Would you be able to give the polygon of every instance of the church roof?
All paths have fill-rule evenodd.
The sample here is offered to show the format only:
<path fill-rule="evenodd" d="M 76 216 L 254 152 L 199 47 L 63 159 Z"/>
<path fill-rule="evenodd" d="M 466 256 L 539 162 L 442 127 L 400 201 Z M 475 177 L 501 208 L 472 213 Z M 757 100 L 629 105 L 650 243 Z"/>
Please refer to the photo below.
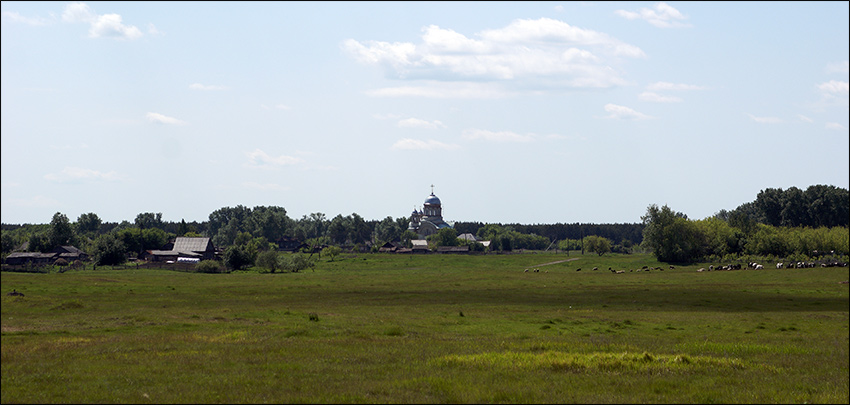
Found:
<path fill-rule="evenodd" d="M 439 198 L 435 196 L 432 191 L 430 196 L 425 200 L 425 204 L 428 205 L 441 205 L 441 202 Z"/>

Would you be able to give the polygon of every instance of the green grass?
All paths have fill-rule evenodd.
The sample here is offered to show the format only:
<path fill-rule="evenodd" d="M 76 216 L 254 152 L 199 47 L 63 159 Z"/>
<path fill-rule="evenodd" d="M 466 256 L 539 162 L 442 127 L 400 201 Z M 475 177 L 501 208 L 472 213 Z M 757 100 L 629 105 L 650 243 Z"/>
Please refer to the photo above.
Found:
<path fill-rule="evenodd" d="M 282 274 L 196 274 L 158 270 L 93 270 L 46 274 L 0 273 L 2 280 L 2 403 L 108 402 L 113 403 L 306 403 L 637 403 L 848 403 L 848 303 L 848 268 L 783 269 L 695 272 L 701 265 L 669 268 L 649 256 L 525 254 L 480 256 L 364 254 L 339 256 L 334 262 L 321 261 L 314 271 Z M 628 272 L 643 266 L 664 267 L 664 271 Z M 12 288 L 26 296 L 5 296 Z M 540 266 L 567 258 L 579 260 Z M 609 267 L 627 273 L 611 274 Z M 541 272 L 523 272 L 536 266 Z"/>

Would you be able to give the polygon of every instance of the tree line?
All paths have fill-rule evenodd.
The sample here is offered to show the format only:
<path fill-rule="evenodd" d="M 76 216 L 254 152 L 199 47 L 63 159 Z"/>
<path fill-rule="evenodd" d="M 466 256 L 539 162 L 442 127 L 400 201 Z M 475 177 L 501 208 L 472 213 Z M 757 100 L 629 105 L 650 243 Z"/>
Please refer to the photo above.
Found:
<path fill-rule="evenodd" d="M 667 206 L 650 205 L 642 219 L 645 226 L 642 245 L 653 252 L 659 260 L 667 262 L 679 262 L 714 261 L 731 262 L 743 256 L 753 256 L 773 258 L 784 258 L 794 261 L 804 261 L 823 256 L 840 256 L 850 254 L 850 192 L 846 189 L 822 185 L 813 185 L 804 190 L 794 187 L 787 189 L 769 188 L 759 191 L 755 201 L 743 204 L 731 212 L 722 210 L 713 216 L 702 220 L 689 220 L 686 215 Z"/>
<path fill-rule="evenodd" d="M 742 204 L 733 211 L 722 210 L 710 218 L 695 222 L 667 207 L 650 206 L 640 223 L 610 224 L 559 223 L 530 225 L 471 222 L 456 222 L 453 229 L 428 238 L 435 245 L 469 244 L 474 251 L 479 246 L 456 239 L 459 234 L 469 233 L 490 242 L 490 250 L 509 251 L 519 249 L 540 250 L 556 248 L 563 250 L 586 250 L 600 254 L 611 252 L 627 253 L 638 247 L 652 251 L 663 261 L 689 261 L 746 254 L 767 254 L 776 255 L 805 254 L 814 250 L 846 252 L 846 230 L 850 222 L 850 196 L 847 189 L 815 184 L 804 190 L 793 187 L 786 190 L 770 188 L 760 191 L 754 201 Z M 370 243 L 374 249 L 387 242 L 397 242 L 407 246 L 419 236 L 408 230 L 409 217 L 389 217 L 379 220 L 366 220 L 356 213 L 329 218 L 323 213 L 312 213 L 295 220 L 288 216 L 285 208 L 277 206 L 257 206 L 252 208 L 239 205 L 214 210 L 204 222 L 171 222 L 162 220 L 162 213 L 140 212 L 133 222 L 108 223 L 103 221 L 94 213 L 81 214 L 74 222 L 58 211 L 49 224 L 2 225 L 2 255 L 6 255 L 26 242 L 28 251 L 48 252 L 58 246 L 74 245 L 100 259 L 124 257 L 160 248 L 176 236 L 209 236 L 216 247 L 230 250 L 235 262 L 251 263 L 263 252 L 302 242 L 312 246 L 342 246 L 362 250 Z"/>

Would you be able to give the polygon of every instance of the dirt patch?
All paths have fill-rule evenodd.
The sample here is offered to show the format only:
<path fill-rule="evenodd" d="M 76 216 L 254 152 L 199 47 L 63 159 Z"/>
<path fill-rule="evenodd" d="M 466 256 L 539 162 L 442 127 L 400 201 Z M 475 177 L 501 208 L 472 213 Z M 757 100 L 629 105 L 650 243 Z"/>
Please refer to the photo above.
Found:
<path fill-rule="evenodd" d="M 536 267 L 550 265 L 555 264 L 572 261 L 581 259 L 579 258 L 570 258 L 572 259 L 568 259 L 557 261 L 531 266 L 529 267 Z"/>

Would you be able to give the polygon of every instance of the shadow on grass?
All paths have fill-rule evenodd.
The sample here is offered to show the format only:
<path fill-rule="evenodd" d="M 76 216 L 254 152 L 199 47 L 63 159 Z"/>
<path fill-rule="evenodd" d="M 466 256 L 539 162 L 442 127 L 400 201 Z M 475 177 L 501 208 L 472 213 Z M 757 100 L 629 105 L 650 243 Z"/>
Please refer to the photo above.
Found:
<path fill-rule="evenodd" d="M 595 286 L 578 290 L 552 289 L 533 292 L 526 290 L 502 289 L 449 291 L 441 290 L 428 290 L 406 291 L 402 294 L 388 291 L 352 292 L 339 292 L 324 296 L 323 300 L 357 301 L 369 305 L 432 305 L 449 304 L 454 305 L 533 306 L 572 307 L 577 309 L 602 308 L 611 311 L 619 308 L 624 310 L 712 312 L 784 312 L 847 311 L 849 300 L 845 297 L 815 297 L 784 292 L 752 291 L 736 291 L 723 287 L 709 288 L 704 286 L 698 289 L 680 288 L 649 289 L 642 287 L 619 286 L 615 287 L 601 287 Z"/>

